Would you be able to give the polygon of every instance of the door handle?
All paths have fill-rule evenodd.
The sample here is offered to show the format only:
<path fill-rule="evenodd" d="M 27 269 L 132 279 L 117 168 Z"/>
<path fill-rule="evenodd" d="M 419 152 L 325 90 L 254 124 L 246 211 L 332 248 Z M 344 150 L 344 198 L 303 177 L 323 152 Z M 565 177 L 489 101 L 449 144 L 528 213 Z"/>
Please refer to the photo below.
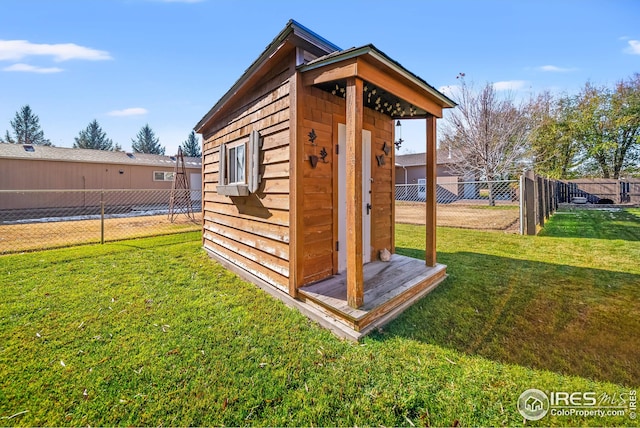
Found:
<path fill-rule="evenodd" d="M 367 215 L 369 215 L 372 208 L 372 205 L 369 203 L 367 203 L 366 206 L 367 211 Z"/>

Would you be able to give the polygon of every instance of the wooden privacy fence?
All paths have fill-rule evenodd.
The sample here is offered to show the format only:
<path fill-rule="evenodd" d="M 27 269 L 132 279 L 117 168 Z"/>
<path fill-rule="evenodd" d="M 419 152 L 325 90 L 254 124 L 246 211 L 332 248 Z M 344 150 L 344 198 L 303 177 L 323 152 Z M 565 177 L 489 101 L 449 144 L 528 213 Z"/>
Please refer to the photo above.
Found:
<path fill-rule="evenodd" d="M 556 180 L 540 177 L 530 171 L 521 176 L 521 197 L 520 216 L 521 234 L 534 235 L 538 232 L 538 226 L 543 227 L 545 222 L 557 209 L 559 203 L 575 203 L 577 198 L 582 199 L 581 203 L 594 204 L 640 204 L 640 179 L 592 179 Z"/>
<path fill-rule="evenodd" d="M 527 171 L 521 178 L 520 188 L 522 193 L 520 198 L 521 204 L 520 212 L 521 218 L 520 224 L 521 230 L 521 234 L 528 235 L 533 235 L 537 234 L 538 226 L 543 227 L 545 222 L 558 208 L 558 181 L 541 177 L 536 175 L 531 171 Z"/>
<path fill-rule="evenodd" d="M 563 203 L 571 203 L 575 197 L 585 198 L 588 203 L 597 204 L 609 203 L 620 204 L 636 204 L 640 203 L 640 179 L 606 179 L 599 178 L 595 179 L 578 179 L 562 181 L 557 181 L 557 190 L 558 202 Z"/>

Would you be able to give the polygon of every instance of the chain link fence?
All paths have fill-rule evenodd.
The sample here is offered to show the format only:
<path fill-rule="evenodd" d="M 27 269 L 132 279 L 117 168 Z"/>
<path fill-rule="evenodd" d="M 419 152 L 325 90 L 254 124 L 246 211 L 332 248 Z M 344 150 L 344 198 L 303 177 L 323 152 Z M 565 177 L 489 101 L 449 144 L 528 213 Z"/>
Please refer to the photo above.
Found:
<path fill-rule="evenodd" d="M 520 196 L 519 181 L 515 180 L 487 181 L 469 181 L 461 182 L 453 180 L 449 182 L 442 180 L 436 185 L 437 214 L 437 226 L 467 228 L 485 230 L 496 230 L 514 233 L 520 233 Z M 426 180 L 418 180 L 418 184 L 398 184 L 395 191 L 396 209 L 396 223 L 425 224 Z"/>
<path fill-rule="evenodd" d="M 28 190 L 16 191 L 0 190 L 0 254 L 12 253 L 60 247 L 200 230 L 202 222 L 201 190 L 181 190 L 173 193 L 169 190 Z M 520 214 L 519 206 L 520 192 L 518 181 L 478 181 L 441 183 L 437 185 L 437 226 L 457 227 L 487 230 L 497 230 L 518 233 Z M 396 186 L 396 221 L 400 223 L 425 224 L 426 184 L 422 183 Z"/>
<path fill-rule="evenodd" d="M 106 242 L 132 238 L 176 233 L 201 229 L 201 190 L 141 190 L 35 190 L 13 191 L 0 190 L 0 254 L 37 250 L 82 244 Z"/>

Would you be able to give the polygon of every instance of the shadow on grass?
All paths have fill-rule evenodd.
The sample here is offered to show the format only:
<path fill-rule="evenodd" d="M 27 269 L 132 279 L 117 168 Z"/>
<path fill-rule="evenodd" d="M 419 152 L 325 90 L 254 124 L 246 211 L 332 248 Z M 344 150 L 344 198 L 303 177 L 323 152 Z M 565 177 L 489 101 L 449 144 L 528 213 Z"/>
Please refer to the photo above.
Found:
<path fill-rule="evenodd" d="M 634 386 L 640 385 L 640 303 L 640 275 L 514 259 L 466 252 L 449 253 L 439 252 L 439 262 L 448 265 L 449 278 L 432 292 L 372 337 L 382 340 L 391 336 L 399 336 L 450 348 L 472 355 L 478 355 L 497 361 Z M 397 253 L 423 259 L 424 251 L 397 247 Z"/>
<path fill-rule="evenodd" d="M 558 211 L 551 217 L 547 221 L 538 236 L 555 237 L 578 238 L 617 239 L 631 241 L 640 241 L 640 210 L 632 209 L 600 209 L 572 208 Z"/>

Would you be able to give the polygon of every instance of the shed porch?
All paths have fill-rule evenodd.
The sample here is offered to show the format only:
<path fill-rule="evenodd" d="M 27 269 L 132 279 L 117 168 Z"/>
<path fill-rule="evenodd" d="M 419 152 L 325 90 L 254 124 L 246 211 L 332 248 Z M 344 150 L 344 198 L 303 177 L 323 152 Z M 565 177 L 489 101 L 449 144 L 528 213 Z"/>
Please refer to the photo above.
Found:
<path fill-rule="evenodd" d="M 424 261 L 396 254 L 392 254 L 390 262 L 374 261 L 363 266 L 364 286 L 364 304 L 358 308 L 350 307 L 347 298 L 347 279 L 345 274 L 339 274 L 298 289 L 298 299 L 326 314 L 332 321 L 334 329 L 342 330 L 345 335 L 357 338 L 365 335 L 373 329 L 388 322 L 409 306 L 427 294 L 446 278 L 446 266 L 441 264 L 430 267 L 425 265 Z"/>

